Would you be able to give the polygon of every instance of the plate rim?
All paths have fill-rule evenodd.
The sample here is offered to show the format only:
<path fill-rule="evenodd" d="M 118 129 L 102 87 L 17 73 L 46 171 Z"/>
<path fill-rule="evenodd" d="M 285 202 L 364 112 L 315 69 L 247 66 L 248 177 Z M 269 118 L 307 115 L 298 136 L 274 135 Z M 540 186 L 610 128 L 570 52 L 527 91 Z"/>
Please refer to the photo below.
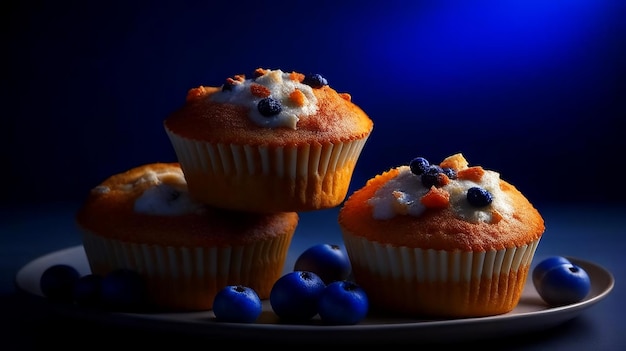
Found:
<path fill-rule="evenodd" d="M 405 339 L 410 337 L 412 341 L 439 342 L 443 341 L 436 335 L 421 335 L 426 331 L 457 328 L 480 329 L 489 326 L 496 326 L 499 332 L 517 333 L 514 329 L 530 332 L 561 324 L 577 316 L 583 311 L 605 298 L 615 287 L 615 276 L 607 269 L 596 263 L 581 258 L 570 256 L 564 256 L 589 271 L 592 277 L 603 273 L 602 286 L 595 286 L 596 293 L 579 302 L 563 306 L 551 307 L 542 310 L 492 316 L 434 320 L 415 320 L 407 318 L 407 322 L 378 323 L 335 326 L 317 324 L 239 323 L 216 322 L 211 311 L 172 313 L 157 313 L 153 314 L 103 311 L 93 311 L 73 305 L 47 302 L 40 291 L 33 291 L 23 284 L 25 280 L 34 279 L 29 276 L 39 271 L 39 266 L 48 261 L 57 259 L 62 256 L 79 255 L 85 260 L 83 245 L 76 245 L 44 254 L 28 262 L 17 271 L 14 281 L 17 290 L 38 300 L 61 314 L 124 326 L 151 329 L 166 328 L 173 331 L 177 330 L 215 337 L 232 335 L 236 333 L 247 332 L 246 339 L 251 340 L 256 338 L 275 340 L 274 333 L 289 332 L 296 332 L 299 341 L 305 336 L 316 337 L 323 335 L 331 336 L 338 341 L 363 341 L 379 339 L 379 333 L 370 333 L 374 330 L 383 333 L 390 333 Z M 540 321 L 531 327 L 515 328 L 529 319 Z M 481 339 L 485 335 L 466 335 L 455 340 Z M 500 325 L 507 323 L 512 327 L 508 330 Z M 281 340 L 284 340 L 284 334 L 280 334 Z M 552 318 L 541 318 L 548 316 Z"/>

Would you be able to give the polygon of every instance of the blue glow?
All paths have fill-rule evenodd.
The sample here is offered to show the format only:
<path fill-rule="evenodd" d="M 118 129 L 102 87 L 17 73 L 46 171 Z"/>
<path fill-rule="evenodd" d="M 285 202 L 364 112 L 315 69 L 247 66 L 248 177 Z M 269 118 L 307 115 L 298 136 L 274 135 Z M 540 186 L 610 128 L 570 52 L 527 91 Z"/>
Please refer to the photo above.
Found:
<path fill-rule="evenodd" d="M 529 0 L 525 1 L 457 2 L 453 5 L 443 2 L 432 4 L 428 7 L 421 6 L 419 1 L 412 4 L 416 8 L 397 8 L 390 12 L 377 14 L 379 21 L 364 27 L 372 29 L 367 35 L 375 45 L 370 45 L 366 55 L 380 67 L 391 67 L 412 79 L 411 83 L 432 94 L 448 93 L 452 90 L 500 85 L 535 79 L 541 75 L 558 73 L 589 58 L 589 51 L 598 46 L 598 34 L 594 32 L 607 14 L 606 3 L 591 1 L 551 1 Z"/>

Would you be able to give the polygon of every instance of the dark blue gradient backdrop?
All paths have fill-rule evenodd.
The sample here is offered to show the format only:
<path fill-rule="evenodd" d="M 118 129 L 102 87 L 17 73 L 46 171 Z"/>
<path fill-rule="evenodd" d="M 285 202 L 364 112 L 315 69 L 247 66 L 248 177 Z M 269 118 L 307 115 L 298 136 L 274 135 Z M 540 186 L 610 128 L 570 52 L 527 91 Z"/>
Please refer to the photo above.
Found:
<path fill-rule="evenodd" d="M 567 202 L 600 203 L 621 202 L 626 195 L 622 174 L 626 137 L 622 124 L 626 113 L 626 0 L 418 1 L 291 1 L 287 2 L 187 1 L 60 1 L 5 2 L 3 14 L 3 119 L 2 164 L 3 200 L 7 205 L 18 202 L 81 201 L 89 189 L 110 175 L 144 163 L 176 160 L 162 125 L 163 118 L 183 103 L 187 90 L 198 85 L 220 85 L 228 75 L 251 72 L 259 67 L 323 74 L 337 91 L 346 92 L 374 119 L 375 128 L 361 156 L 352 181 L 352 189 L 362 186 L 367 178 L 421 155 L 434 162 L 459 151 L 473 164 L 497 170 L 537 204 Z"/>

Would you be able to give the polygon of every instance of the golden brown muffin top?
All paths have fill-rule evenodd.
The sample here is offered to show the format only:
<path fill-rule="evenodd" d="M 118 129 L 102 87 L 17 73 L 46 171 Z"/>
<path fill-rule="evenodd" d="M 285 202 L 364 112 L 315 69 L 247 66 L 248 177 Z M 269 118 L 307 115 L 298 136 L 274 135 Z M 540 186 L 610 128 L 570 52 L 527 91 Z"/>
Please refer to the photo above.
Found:
<path fill-rule="evenodd" d="M 455 175 L 447 176 L 445 172 L 438 173 L 436 185 L 424 184 L 420 176 L 411 171 L 410 166 L 402 166 L 391 169 L 368 180 L 365 186 L 351 194 L 340 210 L 338 221 L 342 228 L 353 235 L 360 236 L 379 243 L 427 249 L 473 251 L 498 250 L 527 244 L 541 237 L 545 229 L 543 218 L 523 194 L 511 184 L 499 178 L 499 174 L 478 166 L 469 167 L 467 162 L 461 154 L 454 154 L 439 164 L 440 169 L 448 168 L 453 169 Z M 491 195 L 489 201 L 477 205 L 468 203 L 467 195 L 470 188 L 479 188 Z"/>
<path fill-rule="evenodd" d="M 294 231 L 299 219 L 297 213 L 293 212 L 270 214 L 260 214 L 232 211 L 206 206 L 196 202 L 189 197 L 183 173 L 178 163 L 153 163 L 139 166 L 118 174 L 113 175 L 91 190 L 76 216 L 77 223 L 81 228 L 105 237 L 131 242 L 178 246 L 222 246 L 244 244 L 252 241 L 261 240 Z"/>
<path fill-rule="evenodd" d="M 295 142 L 343 142 L 363 137 L 372 132 L 373 122 L 363 110 L 352 102 L 350 94 L 339 93 L 329 86 L 324 78 L 318 75 L 307 76 L 297 72 L 284 72 L 280 70 L 257 69 L 252 79 L 246 79 L 244 75 L 237 75 L 229 79 L 220 87 L 212 87 L 202 86 L 189 90 L 185 104 L 167 117 L 164 123 L 166 129 L 181 136 L 195 140 L 228 143 L 262 145 L 270 142 L 274 145 L 291 145 Z"/>

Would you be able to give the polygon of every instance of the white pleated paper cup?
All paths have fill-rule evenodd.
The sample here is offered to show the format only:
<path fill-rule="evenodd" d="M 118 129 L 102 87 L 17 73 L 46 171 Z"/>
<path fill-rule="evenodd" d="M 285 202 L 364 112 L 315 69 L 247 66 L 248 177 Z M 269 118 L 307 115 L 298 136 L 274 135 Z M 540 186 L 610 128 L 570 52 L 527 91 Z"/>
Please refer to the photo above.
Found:
<path fill-rule="evenodd" d="M 217 144 L 187 139 L 172 132 L 165 128 L 187 181 L 189 193 L 199 201 L 217 207 L 254 212 L 295 212 L 316 210 L 335 207 L 345 199 L 355 166 L 369 136 L 349 141 L 337 143 L 305 143 L 286 146 L 259 145 Z"/>
<path fill-rule="evenodd" d="M 454 318 L 488 316 L 502 314 L 512 311 L 519 302 L 539 240 L 533 241 L 523 246 L 491 251 L 470 252 L 434 250 L 393 246 L 370 241 L 364 238 L 344 231 L 343 235 L 345 247 L 351 262 L 355 282 L 364 288 L 374 309 L 385 312 L 416 316 Z"/>
<path fill-rule="evenodd" d="M 242 246 L 222 247 L 177 247 L 125 242 L 120 240 L 106 238 L 88 230 L 82 230 L 83 244 L 91 272 L 102 276 L 116 269 L 129 269 L 137 272 L 146 280 L 148 292 L 149 303 L 159 310 L 180 311 L 198 311 L 211 309 L 215 295 L 226 285 L 243 285 L 254 289 L 261 299 L 269 298 L 271 287 L 281 275 L 293 234 L 278 235 L 274 238 Z"/>

